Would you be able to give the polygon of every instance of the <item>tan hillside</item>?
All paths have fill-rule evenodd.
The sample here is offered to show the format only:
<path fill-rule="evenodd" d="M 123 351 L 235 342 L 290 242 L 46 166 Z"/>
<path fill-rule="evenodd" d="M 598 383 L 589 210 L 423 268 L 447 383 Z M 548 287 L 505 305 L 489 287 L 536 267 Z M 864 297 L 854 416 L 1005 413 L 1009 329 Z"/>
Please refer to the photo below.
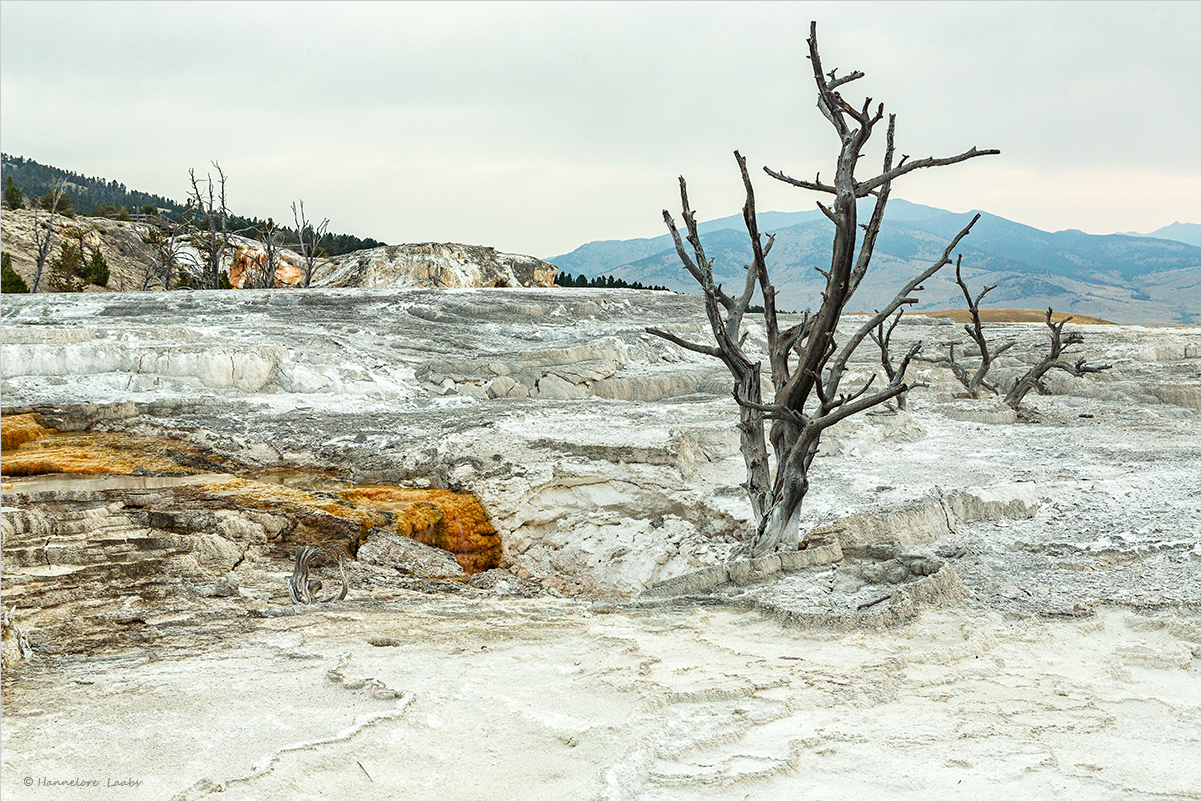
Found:
<path fill-rule="evenodd" d="M 1046 310 L 1017 309 L 984 309 L 979 311 L 982 323 L 1031 322 L 1044 322 L 1046 318 Z M 950 319 L 964 324 L 970 320 L 969 310 L 957 309 L 914 313 L 930 317 Z M 1087 315 L 1053 312 L 1053 321 L 1059 321 L 1071 316 L 1074 323 L 1087 324 L 1114 325 L 1111 321 Z"/>

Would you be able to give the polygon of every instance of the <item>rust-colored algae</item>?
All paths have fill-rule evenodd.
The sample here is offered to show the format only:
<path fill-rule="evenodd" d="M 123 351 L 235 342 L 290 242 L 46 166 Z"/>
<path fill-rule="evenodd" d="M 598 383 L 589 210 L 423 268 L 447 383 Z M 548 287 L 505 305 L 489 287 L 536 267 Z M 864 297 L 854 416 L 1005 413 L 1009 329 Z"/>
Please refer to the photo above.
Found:
<path fill-rule="evenodd" d="M 313 514 L 318 513 L 352 522 L 358 527 L 358 541 L 366 540 L 372 527 L 380 527 L 451 553 L 467 574 L 471 574 L 497 567 L 501 556 L 501 542 L 479 500 L 469 494 L 445 490 L 416 489 L 382 485 L 359 486 L 329 494 L 255 480 L 236 479 L 202 484 L 204 492 L 232 496 L 239 506 L 266 511 L 278 510 L 296 517 L 300 524 L 289 540 L 314 544 L 341 542 L 353 553 L 358 544 L 351 544 L 345 528 L 337 528 L 330 519 Z"/>
<path fill-rule="evenodd" d="M 42 429 L 41 437 L 25 441 L 17 448 L 4 451 L 2 470 L 4 476 L 32 476 L 57 473 L 78 474 L 126 474 L 133 473 L 188 474 L 201 472 L 195 468 L 184 466 L 171 457 L 172 446 L 179 445 L 147 438 L 140 438 L 114 434 L 58 434 L 51 430 Z"/>
<path fill-rule="evenodd" d="M 372 485 L 342 491 L 338 496 L 357 507 L 388 511 L 395 516 L 391 529 L 425 544 L 451 552 L 467 574 L 471 574 L 497 567 L 501 556 L 501 542 L 479 500 L 470 494 L 438 489 L 419 489 Z"/>
<path fill-rule="evenodd" d="M 7 452 L 18 448 L 26 443 L 40 439 L 55 432 L 56 430 L 44 428 L 38 421 L 34 414 L 18 414 L 0 417 L 0 451 Z"/>
<path fill-rule="evenodd" d="M 353 556 L 375 526 L 450 552 L 468 575 L 497 567 L 501 556 L 501 542 L 479 500 L 472 495 L 448 490 L 407 488 L 385 485 L 350 486 L 318 471 L 305 478 L 297 471 L 287 471 L 269 481 L 241 478 L 198 483 L 197 489 L 203 493 L 232 497 L 235 504 L 244 508 L 284 514 L 296 521 L 284 543 L 317 545 Z M 35 414 L 2 417 L 4 444 L 2 473 L 6 478 L 52 474 L 201 474 L 207 467 L 226 468 L 185 442 L 112 433 L 83 433 L 61 434 L 40 425 Z"/>

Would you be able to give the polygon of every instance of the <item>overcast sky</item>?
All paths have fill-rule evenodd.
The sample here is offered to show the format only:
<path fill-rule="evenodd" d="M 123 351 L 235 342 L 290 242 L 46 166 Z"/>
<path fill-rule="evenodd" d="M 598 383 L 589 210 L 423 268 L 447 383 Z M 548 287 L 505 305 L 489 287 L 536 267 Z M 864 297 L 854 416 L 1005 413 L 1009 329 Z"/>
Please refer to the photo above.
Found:
<path fill-rule="evenodd" d="M 1003 154 L 909 176 L 894 184 L 894 196 L 957 211 L 980 209 L 1047 230 L 1149 231 L 1175 221 L 1198 223 L 1202 214 L 1202 2 L 786 2 L 556 3 L 32 2 L 5 0 L 0 6 L 0 146 L 6 152 L 183 201 L 189 166 L 203 173 L 214 159 L 227 171 L 230 206 L 239 214 L 291 221 L 290 202 L 302 197 L 310 213 L 331 218 L 331 230 L 389 242 L 457 241 L 550 258 L 593 240 L 656 236 L 662 232 L 661 209 L 678 210 L 676 175 L 687 177 L 693 205 L 702 220 L 739 213 L 743 193 L 732 151 L 795 176 L 830 175 L 838 140 L 818 110 L 804 44 L 810 19 L 816 20 L 824 65 L 867 75 L 840 91 L 856 105 L 868 94 L 898 115 L 898 150 L 914 157 L 951 155 L 973 146 L 1000 148 Z M 813 208 L 815 196 L 756 173 L 758 207 L 786 211 Z M 877 172 L 879 148 L 860 173 Z"/>

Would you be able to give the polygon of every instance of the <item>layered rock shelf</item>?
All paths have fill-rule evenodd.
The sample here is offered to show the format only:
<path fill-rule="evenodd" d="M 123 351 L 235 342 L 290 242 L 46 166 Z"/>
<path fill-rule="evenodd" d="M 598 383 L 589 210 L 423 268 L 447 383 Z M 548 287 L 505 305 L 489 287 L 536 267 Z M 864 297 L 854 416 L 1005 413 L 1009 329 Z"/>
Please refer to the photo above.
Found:
<path fill-rule="evenodd" d="M 327 568 L 362 554 L 365 567 L 355 573 L 358 587 L 405 577 L 457 581 L 497 567 L 501 544 L 480 502 L 472 495 L 445 490 L 353 485 L 321 474 L 289 473 L 286 484 L 275 471 L 254 479 L 204 469 L 240 467 L 228 460 L 210 461 L 193 445 L 176 440 L 111 433 L 57 433 L 36 413 L 0 416 L 5 448 L 3 455 L 5 512 L 2 523 L 5 603 L 38 613 L 24 618 L 26 628 L 37 626 L 39 648 L 57 653 L 154 640 L 155 629 L 129 629 L 129 623 L 161 618 L 166 609 L 187 619 L 196 614 L 192 600 L 225 597 L 286 601 L 286 585 L 271 583 L 299 547 L 314 546 L 320 550 L 314 567 Z"/>

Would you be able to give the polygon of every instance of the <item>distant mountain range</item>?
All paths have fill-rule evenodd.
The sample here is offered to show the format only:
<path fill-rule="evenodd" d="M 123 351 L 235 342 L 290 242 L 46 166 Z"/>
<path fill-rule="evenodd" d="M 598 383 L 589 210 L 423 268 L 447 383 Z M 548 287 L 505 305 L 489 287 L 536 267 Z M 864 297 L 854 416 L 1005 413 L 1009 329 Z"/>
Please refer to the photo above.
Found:
<path fill-rule="evenodd" d="M 999 286 L 986 297 L 986 306 L 1041 309 L 1052 305 L 1057 311 L 1086 314 L 1122 323 L 1161 324 L 1198 324 L 1202 305 L 1202 257 L 1198 225 L 1175 223 L 1150 234 L 1091 235 L 1075 230 L 1047 232 L 983 212 L 981 218 L 961 244 L 963 275 L 974 295 L 987 283 Z M 892 198 L 875 248 L 873 266 L 848 311 L 871 311 L 885 305 L 908 279 L 931 263 L 974 213 L 953 212 Z M 758 219 L 761 232 L 777 234 L 769 263 L 780 309 L 799 310 L 816 307 L 825 279 L 813 268 L 828 266 L 833 231 L 830 222 L 818 210 L 798 212 L 762 212 Z M 567 254 L 546 259 L 563 271 L 591 276 L 606 274 L 629 281 L 663 285 L 677 292 L 700 292 L 698 285 L 682 268 L 668 233 L 655 238 L 590 242 Z M 741 214 L 699 224 L 707 255 L 714 260 L 715 280 L 734 290 L 742 285 L 743 267 L 752 257 Z M 954 269 L 946 268 L 926 283 L 914 312 L 964 307 L 964 300 L 954 281 Z M 866 202 L 860 217 L 866 219 L 870 210 Z"/>
<path fill-rule="evenodd" d="M 1136 232 L 1120 232 L 1126 235 L 1140 237 L 1148 237 L 1172 240 L 1196 246 L 1202 246 L 1202 225 L 1177 222 L 1175 222 L 1149 233 L 1143 234 Z"/>

